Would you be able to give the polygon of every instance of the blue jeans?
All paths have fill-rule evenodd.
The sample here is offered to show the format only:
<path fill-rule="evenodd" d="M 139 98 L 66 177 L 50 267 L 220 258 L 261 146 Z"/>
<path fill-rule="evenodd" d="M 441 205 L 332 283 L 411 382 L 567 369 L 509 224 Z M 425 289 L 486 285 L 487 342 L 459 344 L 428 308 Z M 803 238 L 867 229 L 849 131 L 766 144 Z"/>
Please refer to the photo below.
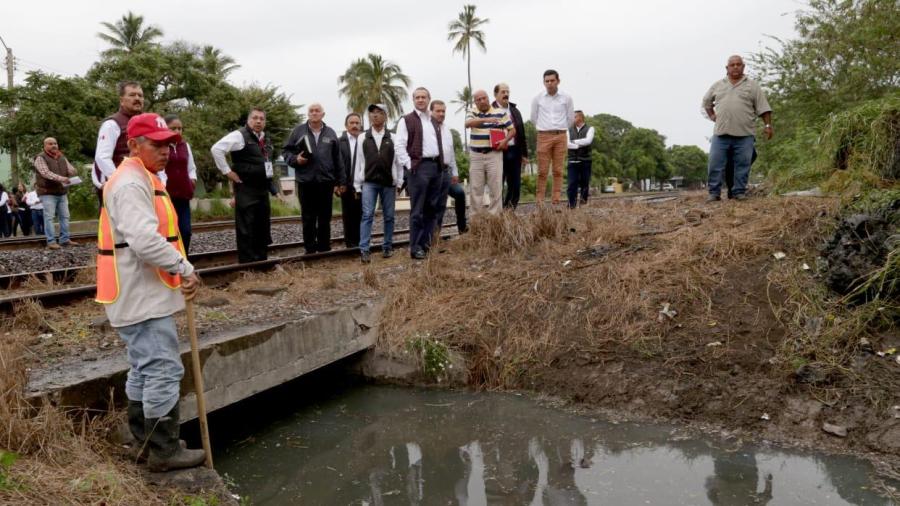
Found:
<path fill-rule="evenodd" d="M 31 209 L 32 220 L 34 227 L 34 233 L 37 235 L 44 234 L 44 217 L 42 209 Z"/>
<path fill-rule="evenodd" d="M 719 196 L 721 192 L 723 175 L 728 161 L 732 160 L 734 164 L 734 186 L 731 191 L 735 196 L 744 194 L 746 191 L 752 157 L 753 156 L 755 140 L 754 136 L 746 136 L 714 135 L 711 141 L 708 169 L 708 190 L 710 195 Z"/>
<path fill-rule="evenodd" d="M 69 242 L 69 212 L 67 195 L 39 195 L 44 209 L 44 231 L 48 244 L 53 244 L 56 240 L 53 222 L 54 218 L 58 217 L 60 230 L 59 237 L 59 243 L 62 244 Z"/>
<path fill-rule="evenodd" d="M 128 360 L 131 367 L 127 376 L 125 392 L 129 400 L 143 402 L 144 415 L 148 418 L 160 418 L 168 413 L 179 401 L 180 383 L 184 373 L 184 369 L 179 351 L 177 333 L 173 315 L 149 320 L 116 329 L 122 339 L 126 343 Z"/>
<path fill-rule="evenodd" d="M 384 235 L 382 245 L 382 249 L 386 251 L 392 249 L 395 211 L 396 188 L 392 186 L 384 186 L 376 183 L 364 182 L 362 189 L 362 216 L 360 228 L 360 243 L 359 247 L 361 252 L 370 252 L 371 235 L 377 201 L 380 197 L 382 210 Z"/>

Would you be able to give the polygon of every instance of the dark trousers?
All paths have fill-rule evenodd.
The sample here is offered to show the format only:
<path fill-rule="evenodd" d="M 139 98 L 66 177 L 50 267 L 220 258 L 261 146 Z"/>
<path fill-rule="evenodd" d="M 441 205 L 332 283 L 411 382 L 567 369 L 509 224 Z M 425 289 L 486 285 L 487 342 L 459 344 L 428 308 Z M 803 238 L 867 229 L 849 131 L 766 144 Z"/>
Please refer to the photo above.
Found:
<path fill-rule="evenodd" d="M 171 199 L 177 215 L 178 226 L 186 254 L 190 252 L 190 245 L 192 233 L 191 228 L 191 216 L 190 199 L 172 198 Z"/>
<path fill-rule="evenodd" d="M 414 254 L 418 251 L 428 251 L 431 245 L 441 205 L 441 190 L 444 185 L 444 172 L 438 166 L 437 162 L 423 160 L 414 171 L 408 171 L 406 175 L 410 197 L 410 253 Z"/>
<path fill-rule="evenodd" d="M 268 188 L 249 188 L 242 184 L 237 184 L 235 192 L 235 215 L 236 237 L 239 263 L 243 263 L 267 259 L 268 246 L 271 242 L 270 217 L 271 213 Z"/>
<path fill-rule="evenodd" d="M 11 233 L 11 229 L 10 216 L 8 212 L 5 204 L 0 207 L 0 237 L 9 237 Z"/>
<path fill-rule="evenodd" d="M 570 208 L 575 208 L 580 193 L 580 199 L 582 205 L 586 204 L 589 196 L 589 188 L 591 176 L 592 164 L 591 160 L 573 160 L 569 159 L 567 178 L 568 179 L 567 194 Z"/>
<path fill-rule="evenodd" d="M 506 184 L 506 193 L 503 202 L 503 207 L 515 209 L 519 203 L 521 188 L 521 176 L 522 160 L 521 151 L 518 146 L 512 146 L 503 153 L 503 177 Z"/>
<path fill-rule="evenodd" d="M 21 229 L 23 237 L 31 234 L 31 222 L 30 215 L 26 218 L 26 212 L 20 209 L 10 213 L 11 217 L 11 228 L 13 237 L 18 235 L 17 230 Z"/>
<path fill-rule="evenodd" d="M 443 218 L 446 210 L 449 192 L 451 185 L 452 177 L 450 169 L 446 168 L 442 171 L 438 199 L 438 209 L 434 224 L 434 233 L 440 236 L 443 223 Z"/>
<path fill-rule="evenodd" d="M 307 254 L 330 251 L 331 236 L 330 225 L 332 214 L 332 196 L 334 189 L 334 182 L 324 183 L 312 182 L 310 183 L 298 183 L 298 193 L 300 202 L 303 227 L 303 238 L 305 250 Z"/>
<path fill-rule="evenodd" d="M 454 205 L 458 231 L 461 234 L 467 231 L 466 206 L 466 198 L 465 191 L 462 185 L 458 183 L 454 184 L 450 184 L 448 188 L 448 196 L 454 199 Z M 443 223 L 443 210 L 439 221 L 442 226 Z M 445 202 L 444 209 L 446 209 L 446 197 Z"/>
<path fill-rule="evenodd" d="M 34 227 L 34 231 L 36 235 L 44 235 L 44 230 L 43 209 L 31 209 L 32 222 Z"/>
<path fill-rule="evenodd" d="M 360 243 L 360 231 L 362 212 L 362 199 L 358 198 L 352 185 L 349 185 L 347 190 L 341 196 L 342 218 L 344 238 L 346 247 L 351 248 L 358 247 Z"/>

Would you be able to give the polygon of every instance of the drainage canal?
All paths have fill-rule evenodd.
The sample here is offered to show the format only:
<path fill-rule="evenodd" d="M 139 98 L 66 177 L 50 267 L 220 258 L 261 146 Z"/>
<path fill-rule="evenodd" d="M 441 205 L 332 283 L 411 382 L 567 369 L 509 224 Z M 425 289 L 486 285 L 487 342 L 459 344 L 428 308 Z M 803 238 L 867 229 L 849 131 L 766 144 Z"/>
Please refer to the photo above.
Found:
<path fill-rule="evenodd" d="M 724 443 L 720 441 L 677 437 L 671 427 L 625 423 L 615 424 L 550 407 L 522 395 L 441 391 L 354 383 L 335 372 L 324 371 L 212 414 L 211 424 L 216 448 L 216 466 L 231 484 L 233 491 L 249 498 L 253 505 L 489 505 L 737 505 L 748 504 L 789 505 L 886 505 L 891 503 L 870 490 L 870 465 L 854 458 Z"/>

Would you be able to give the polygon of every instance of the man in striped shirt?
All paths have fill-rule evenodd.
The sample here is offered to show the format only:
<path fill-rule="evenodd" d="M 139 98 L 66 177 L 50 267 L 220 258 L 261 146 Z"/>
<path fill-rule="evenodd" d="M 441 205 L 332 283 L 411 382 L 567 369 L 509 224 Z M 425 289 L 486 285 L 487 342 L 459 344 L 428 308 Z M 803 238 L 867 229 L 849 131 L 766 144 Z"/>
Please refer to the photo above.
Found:
<path fill-rule="evenodd" d="M 488 210 L 491 214 L 498 214 L 502 208 L 502 152 L 508 148 L 509 141 L 515 137 L 516 131 L 506 109 L 492 107 L 486 90 L 477 90 L 473 95 L 475 108 L 469 111 L 466 117 L 465 126 L 470 129 L 470 137 L 469 146 L 471 151 L 469 173 L 471 188 L 471 202 L 473 216 L 484 212 L 483 196 L 486 183 L 490 194 L 490 204 Z M 494 139 L 492 142 L 492 130 L 494 133 Z"/>

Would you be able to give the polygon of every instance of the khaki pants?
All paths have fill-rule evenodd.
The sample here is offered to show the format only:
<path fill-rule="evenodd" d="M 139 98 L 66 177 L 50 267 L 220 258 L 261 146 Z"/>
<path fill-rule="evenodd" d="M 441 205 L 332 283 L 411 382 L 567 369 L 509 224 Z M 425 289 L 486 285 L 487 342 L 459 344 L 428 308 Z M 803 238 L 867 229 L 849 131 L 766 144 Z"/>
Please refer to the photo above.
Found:
<path fill-rule="evenodd" d="M 486 184 L 490 195 L 490 204 L 487 211 L 492 214 L 499 214 L 502 208 L 502 191 L 503 177 L 502 151 L 492 151 L 488 153 L 471 152 L 469 173 L 471 188 L 471 198 L 472 214 L 476 215 L 484 211 L 484 204 L 483 200 L 484 190 Z"/>
<path fill-rule="evenodd" d="M 537 132 L 537 151 L 538 173 L 536 195 L 536 201 L 543 204 L 547 179 L 552 161 L 552 203 L 557 205 L 560 201 L 560 196 L 562 185 L 564 163 L 567 150 L 567 137 L 565 132 L 557 133 Z"/>

